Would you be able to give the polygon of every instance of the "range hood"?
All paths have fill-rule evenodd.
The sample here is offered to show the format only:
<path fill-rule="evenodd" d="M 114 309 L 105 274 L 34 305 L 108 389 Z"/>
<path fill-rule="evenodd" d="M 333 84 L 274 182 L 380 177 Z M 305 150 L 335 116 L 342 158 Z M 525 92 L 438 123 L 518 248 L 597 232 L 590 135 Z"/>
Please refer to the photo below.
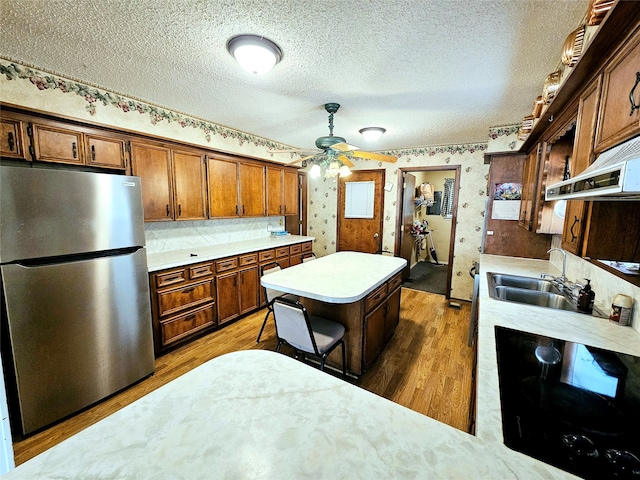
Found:
<path fill-rule="evenodd" d="M 608 201 L 617 200 L 640 201 L 640 137 L 637 137 L 602 153 L 585 171 L 574 177 L 551 185 L 546 188 L 545 197 L 547 201 L 576 199 Z"/>

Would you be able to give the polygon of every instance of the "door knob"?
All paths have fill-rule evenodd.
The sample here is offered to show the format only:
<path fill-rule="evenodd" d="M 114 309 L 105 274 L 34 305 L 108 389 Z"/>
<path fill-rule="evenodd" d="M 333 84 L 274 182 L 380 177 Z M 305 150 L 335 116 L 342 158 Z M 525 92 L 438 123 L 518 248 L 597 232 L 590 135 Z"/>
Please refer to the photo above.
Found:
<path fill-rule="evenodd" d="M 376 232 L 373 236 L 374 238 L 378 238 L 379 236 L 378 232 L 377 234 Z"/>

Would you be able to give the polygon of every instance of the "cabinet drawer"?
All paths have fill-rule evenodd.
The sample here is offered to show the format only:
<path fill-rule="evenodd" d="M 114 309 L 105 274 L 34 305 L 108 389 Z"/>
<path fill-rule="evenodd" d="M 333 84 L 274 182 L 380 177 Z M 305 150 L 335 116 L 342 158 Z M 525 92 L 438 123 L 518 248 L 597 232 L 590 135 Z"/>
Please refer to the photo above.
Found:
<path fill-rule="evenodd" d="M 387 292 L 387 284 L 385 283 L 370 294 L 366 298 L 366 311 L 369 312 L 382 302 L 386 298 Z"/>
<path fill-rule="evenodd" d="M 210 276 L 214 274 L 213 262 L 203 264 L 189 266 L 189 277 L 192 281 L 203 277 Z"/>
<path fill-rule="evenodd" d="M 301 244 L 295 244 L 297 245 L 292 245 L 289 247 L 290 251 L 291 256 L 292 255 L 296 254 L 301 253 L 302 249 L 302 248 Z"/>
<path fill-rule="evenodd" d="M 220 273 L 238 268 L 238 261 L 237 257 L 232 257 L 234 258 L 229 258 L 217 261 L 216 262 L 216 273 Z"/>
<path fill-rule="evenodd" d="M 387 282 L 388 286 L 388 292 L 393 292 L 397 287 L 401 285 L 402 281 L 402 273 L 398 273 Z"/>
<path fill-rule="evenodd" d="M 263 251 L 259 252 L 259 262 L 262 263 L 272 260 L 276 258 L 274 250 L 265 250 L 267 251 Z"/>
<path fill-rule="evenodd" d="M 172 270 L 164 271 L 155 275 L 156 282 L 156 287 L 159 288 L 175 285 L 181 284 L 187 280 L 187 273 L 185 268 L 181 268 Z"/>
<path fill-rule="evenodd" d="M 279 247 L 281 248 L 277 248 L 275 251 L 276 258 L 288 257 L 290 253 L 289 248 L 290 247 Z"/>
<path fill-rule="evenodd" d="M 306 242 L 301 245 L 302 253 L 311 252 L 312 250 L 312 242 Z"/>
<path fill-rule="evenodd" d="M 198 284 L 190 285 L 180 289 L 164 292 L 158 294 L 158 311 L 160 317 L 165 317 L 190 307 L 194 307 L 203 303 L 214 301 L 213 292 L 213 281 L 209 280 Z"/>
<path fill-rule="evenodd" d="M 198 310 L 190 312 L 184 315 L 179 316 L 160 323 L 162 346 L 166 346 L 198 331 L 215 325 L 215 304 L 210 304 Z"/>
<path fill-rule="evenodd" d="M 239 262 L 240 266 L 252 265 L 258 262 L 258 257 L 257 253 L 253 253 L 251 254 L 243 255 L 239 257 Z"/>

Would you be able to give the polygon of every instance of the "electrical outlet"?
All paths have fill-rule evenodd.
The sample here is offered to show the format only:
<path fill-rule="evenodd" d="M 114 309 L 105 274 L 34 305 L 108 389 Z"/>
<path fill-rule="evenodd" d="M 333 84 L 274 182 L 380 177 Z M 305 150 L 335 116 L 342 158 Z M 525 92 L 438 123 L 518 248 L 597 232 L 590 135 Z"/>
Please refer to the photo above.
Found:
<path fill-rule="evenodd" d="M 493 236 L 494 234 L 494 232 L 492 231 L 487 231 L 487 236 Z"/>

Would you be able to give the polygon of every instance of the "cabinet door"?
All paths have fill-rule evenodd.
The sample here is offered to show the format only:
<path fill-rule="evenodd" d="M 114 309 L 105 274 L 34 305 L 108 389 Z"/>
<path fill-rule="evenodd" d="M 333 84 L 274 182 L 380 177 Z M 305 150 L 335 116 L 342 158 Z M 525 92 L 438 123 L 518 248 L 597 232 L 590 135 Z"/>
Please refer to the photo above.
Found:
<path fill-rule="evenodd" d="M 206 192 L 205 169 L 203 157 L 200 153 L 173 150 L 173 159 L 172 163 L 174 184 L 175 200 L 174 210 L 176 220 L 195 220 L 207 218 L 206 205 Z"/>
<path fill-rule="evenodd" d="M 87 164 L 92 166 L 103 167 L 122 170 L 126 170 L 125 144 L 124 140 L 91 134 L 87 134 L 85 137 L 87 156 Z"/>
<path fill-rule="evenodd" d="M 382 302 L 378 307 L 365 317 L 364 333 L 363 362 L 365 368 L 369 366 L 375 359 L 381 351 L 384 345 L 385 339 L 385 315 L 387 306 L 386 302 Z"/>
<path fill-rule="evenodd" d="M 239 163 L 239 189 L 240 193 L 239 198 L 240 200 L 239 205 L 240 215 L 250 217 L 265 216 L 265 179 L 264 167 L 261 165 L 253 164 Z"/>
<path fill-rule="evenodd" d="M 141 177 L 141 182 L 144 216 L 144 221 L 164 221 L 173 220 L 173 197 L 171 177 L 171 154 L 170 149 L 154 145 L 140 144 L 131 142 L 132 174 Z"/>
<path fill-rule="evenodd" d="M 395 329 L 399 323 L 400 315 L 400 308 L 401 288 L 397 288 L 388 296 L 386 303 L 386 311 L 384 327 L 385 337 L 385 344 L 391 337 Z"/>
<path fill-rule="evenodd" d="M 640 262 L 640 222 L 637 214 L 640 210 L 640 201 L 626 201 L 616 202 L 595 201 L 589 202 L 587 216 L 588 223 L 585 227 L 585 240 L 586 244 L 583 248 L 584 256 L 595 260 L 599 259 L 632 262 Z"/>
<path fill-rule="evenodd" d="M 7 158 L 21 159 L 26 160 L 28 159 L 26 150 L 25 149 L 24 132 L 25 126 L 23 121 L 17 119 L 7 118 L 3 115 L 0 119 L 0 156 Z"/>
<path fill-rule="evenodd" d="M 207 157 L 208 179 L 209 205 L 209 218 L 230 217 L 234 217 L 238 216 L 238 166 L 237 162 L 223 160 Z"/>
<path fill-rule="evenodd" d="M 239 272 L 240 294 L 240 314 L 243 314 L 253 310 L 257 309 L 259 300 L 259 280 L 258 265 L 250 268 L 244 269 Z"/>
<path fill-rule="evenodd" d="M 298 183 L 298 175 L 297 171 L 285 169 L 283 173 L 283 183 L 284 215 L 297 215 L 298 213 L 299 194 Z"/>
<path fill-rule="evenodd" d="M 83 144 L 83 137 L 81 132 L 61 127 L 55 124 L 43 124 L 33 123 L 32 129 L 34 152 L 34 159 L 40 161 L 84 165 Z"/>
<path fill-rule="evenodd" d="M 266 169 L 266 193 L 267 215 L 284 215 L 283 186 L 283 169 L 275 167 L 267 166 Z"/>
<path fill-rule="evenodd" d="M 218 314 L 218 324 L 221 325 L 234 319 L 239 316 L 240 307 L 239 302 L 238 272 L 232 272 L 224 275 L 220 275 L 216 277 L 217 310 Z"/>
<path fill-rule="evenodd" d="M 602 95 L 596 139 L 595 151 L 600 152 L 640 133 L 640 109 L 635 109 L 632 113 L 630 98 L 633 89 L 633 97 L 636 105 L 640 104 L 640 85 L 636 87 L 636 76 L 640 69 L 640 29 L 634 36 L 628 41 L 605 68 L 603 76 Z"/>
<path fill-rule="evenodd" d="M 580 256 L 584 232 L 584 223 L 586 211 L 586 202 L 579 200 L 573 200 L 567 202 L 565 214 L 565 220 L 561 246 L 565 250 L 575 255 Z"/>
<path fill-rule="evenodd" d="M 530 232 L 533 228 L 532 220 L 535 197 L 535 192 L 537 188 L 537 172 L 539 157 L 542 147 L 539 143 L 528 155 L 525 161 L 524 166 L 520 211 L 518 224 Z"/>

